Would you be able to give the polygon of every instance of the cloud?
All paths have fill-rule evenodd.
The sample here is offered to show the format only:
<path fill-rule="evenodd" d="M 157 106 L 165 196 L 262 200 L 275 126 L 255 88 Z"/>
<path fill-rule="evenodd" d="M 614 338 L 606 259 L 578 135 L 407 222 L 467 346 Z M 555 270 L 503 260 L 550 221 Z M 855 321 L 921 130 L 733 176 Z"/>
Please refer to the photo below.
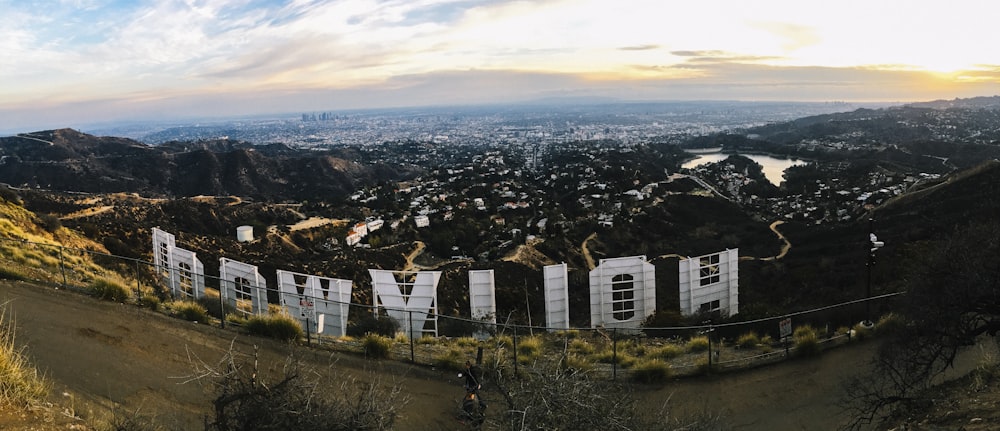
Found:
<path fill-rule="evenodd" d="M 716 50 L 678 50 L 669 52 L 673 55 L 680 57 L 713 57 L 724 56 L 728 54 L 724 51 Z"/>
<path fill-rule="evenodd" d="M 661 45 L 651 44 L 646 45 L 640 45 L 621 47 L 617 49 L 625 51 L 646 51 L 659 49 Z"/>

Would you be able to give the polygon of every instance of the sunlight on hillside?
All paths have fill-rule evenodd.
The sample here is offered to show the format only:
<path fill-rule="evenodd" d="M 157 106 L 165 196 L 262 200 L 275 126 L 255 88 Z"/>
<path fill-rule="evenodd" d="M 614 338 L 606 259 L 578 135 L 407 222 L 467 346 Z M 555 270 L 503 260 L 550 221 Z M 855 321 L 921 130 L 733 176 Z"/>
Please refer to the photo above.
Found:
<path fill-rule="evenodd" d="M 98 279 L 109 279 L 123 281 L 130 284 L 118 271 L 103 267 L 94 259 L 109 253 L 104 246 L 60 225 L 55 217 L 38 215 L 15 203 L 5 200 L 0 200 L 0 268 L 3 278 L 17 279 L 26 278 L 64 284 L 69 281 L 86 283 Z"/>

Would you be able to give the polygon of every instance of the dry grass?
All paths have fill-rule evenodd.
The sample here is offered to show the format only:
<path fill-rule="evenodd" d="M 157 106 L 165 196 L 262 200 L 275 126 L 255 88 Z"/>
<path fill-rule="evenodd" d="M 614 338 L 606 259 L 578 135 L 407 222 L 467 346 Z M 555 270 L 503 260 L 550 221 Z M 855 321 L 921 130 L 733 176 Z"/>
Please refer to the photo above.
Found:
<path fill-rule="evenodd" d="M 21 349 L 16 346 L 14 330 L 14 319 L 8 319 L 5 305 L 0 305 L 0 406 L 25 407 L 44 399 L 49 389 L 48 385 L 36 369 L 27 360 Z"/>

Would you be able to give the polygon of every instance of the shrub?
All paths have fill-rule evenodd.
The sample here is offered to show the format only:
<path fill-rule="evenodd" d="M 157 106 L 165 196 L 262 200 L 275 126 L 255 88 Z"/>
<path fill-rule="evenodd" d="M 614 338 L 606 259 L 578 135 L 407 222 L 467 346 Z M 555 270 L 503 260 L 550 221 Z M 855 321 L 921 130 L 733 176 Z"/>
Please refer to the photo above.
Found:
<path fill-rule="evenodd" d="M 38 214 L 39 223 L 46 231 L 51 232 L 55 232 L 59 230 L 62 226 L 61 221 L 56 215 L 52 214 Z"/>
<path fill-rule="evenodd" d="M 387 316 L 377 316 L 366 315 L 354 322 L 349 323 L 347 330 L 347 335 L 361 337 L 370 334 L 380 335 L 384 337 L 394 337 L 398 331 L 398 325 L 394 320 Z"/>
<path fill-rule="evenodd" d="M 898 331 L 904 327 L 905 323 L 902 317 L 895 313 L 888 313 L 888 314 L 881 316 L 875 327 L 876 331 L 881 334 L 890 334 Z"/>
<path fill-rule="evenodd" d="M 148 294 L 139 298 L 139 305 L 143 307 L 148 308 L 154 311 L 158 310 L 160 308 L 161 302 L 160 298 L 154 295 Z"/>
<path fill-rule="evenodd" d="M 819 351 L 819 340 L 817 335 L 815 329 L 808 325 L 806 326 L 801 326 L 796 328 L 793 334 L 793 337 L 796 353 L 801 356 L 811 356 L 817 354 Z"/>
<path fill-rule="evenodd" d="M 107 422 L 106 426 L 100 429 L 111 431 L 165 431 L 165 429 L 156 424 L 154 418 L 141 413 L 139 409 L 128 411 L 120 411 L 119 405 L 112 409 L 112 416 Z"/>
<path fill-rule="evenodd" d="M 671 375 L 671 368 L 669 364 L 662 360 L 658 359 L 653 359 L 639 362 L 632 367 L 632 379 L 639 383 L 644 383 L 648 384 L 661 383 L 665 382 Z"/>
<path fill-rule="evenodd" d="M 533 336 L 518 338 L 517 349 L 518 359 L 520 363 L 525 364 L 532 362 L 541 356 L 543 349 L 543 342 L 541 337 Z"/>
<path fill-rule="evenodd" d="M 736 344 L 741 348 L 755 348 L 760 342 L 760 338 L 755 332 L 751 331 L 738 337 Z"/>
<path fill-rule="evenodd" d="M 163 306 L 168 310 L 170 315 L 176 317 L 189 321 L 196 322 L 207 322 L 210 318 L 206 309 L 201 303 L 186 301 L 172 301 Z"/>
<path fill-rule="evenodd" d="M 498 348 L 507 348 L 513 346 L 513 339 L 511 336 L 503 335 L 498 335 L 491 338 L 488 343 Z"/>
<path fill-rule="evenodd" d="M 647 350 L 646 357 L 655 358 L 666 360 L 677 357 L 684 353 L 684 348 L 674 344 L 667 344 Z"/>
<path fill-rule="evenodd" d="M 271 430 L 359 430 L 382 431 L 392 429 L 400 408 L 407 403 L 398 386 L 388 386 L 374 378 L 361 380 L 350 376 L 322 378 L 313 370 L 304 369 L 296 362 L 287 363 L 282 374 L 267 372 L 267 368 L 283 368 L 277 367 L 258 366 L 258 357 L 254 356 L 252 364 L 238 363 L 231 351 L 220 363 L 232 365 L 227 369 L 196 369 L 195 373 L 214 379 L 215 397 L 212 401 L 214 417 L 206 418 L 204 430 L 210 431 Z"/>
<path fill-rule="evenodd" d="M 556 337 L 566 338 L 572 340 L 579 338 L 580 334 L 579 330 L 575 329 L 570 329 L 566 330 L 560 330 L 555 332 Z"/>
<path fill-rule="evenodd" d="M 446 351 L 434 357 L 434 365 L 443 369 L 459 371 L 464 370 L 465 366 L 465 362 L 467 358 L 465 354 L 461 349 L 455 348 L 451 348 Z"/>
<path fill-rule="evenodd" d="M 304 332 L 299 322 L 287 314 L 283 313 L 275 313 L 277 314 L 258 315 L 250 316 L 246 321 L 244 328 L 249 334 L 273 338 L 284 341 L 298 341 L 304 337 Z"/>
<path fill-rule="evenodd" d="M 637 362 L 637 358 L 623 351 L 619 351 L 615 355 L 614 349 L 609 348 L 591 357 L 597 362 L 611 364 L 617 363 L 620 367 L 629 368 Z"/>
<path fill-rule="evenodd" d="M 697 336 L 697 337 L 690 338 L 686 344 L 686 348 L 688 352 L 693 353 L 697 353 L 706 351 L 710 347 L 709 340 L 707 336 Z"/>
<path fill-rule="evenodd" d="M 204 307 L 208 315 L 221 320 L 227 316 L 236 312 L 235 308 L 229 304 L 223 304 L 220 299 L 219 294 L 213 291 L 206 291 L 206 294 L 197 299 L 197 303 Z"/>
<path fill-rule="evenodd" d="M 560 366 L 561 369 L 572 372 L 584 372 L 592 370 L 594 366 L 593 362 L 582 356 L 574 354 L 564 355 L 561 361 Z"/>
<path fill-rule="evenodd" d="M 464 347 L 479 347 L 479 340 L 473 337 L 461 337 L 456 339 L 455 343 L 459 346 Z"/>
<path fill-rule="evenodd" d="M 366 356 L 378 359 L 385 359 L 390 357 L 393 342 L 392 339 L 381 335 L 369 333 L 370 334 L 365 335 L 362 341 L 362 346 Z"/>
<path fill-rule="evenodd" d="M 27 281 L 28 277 L 23 273 L 14 269 L 5 267 L 0 267 L 0 279 L 12 280 L 17 281 Z"/>
<path fill-rule="evenodd" d="M 226 314 L 225 318 L 226 322 L 238 326 L 242 326 L 246 325 L 249 317 L 240 313 L 232 313 Z"/>
<path fill-rule="evenodd" d="M 90 283 L 87 288 L 90 295 L 99 299 L 117 302 L 125 302 L 130 296 L 130 291 L 121 283 L 106 279 L 97 279 Z"/>
<path fill-rule="evenodd" d="M 594 346 L 587 341 L 586 340 L 577 338 L 571 341 L 568 346 L 568 350 L 573 353 L 577 354 L 581 354 L 585 355 L 593 353 L 595 350 Z"/>
<path fill-rule="evenodd" d="M 423 336 L 415 340 L 418 345 L 437 345 L 439 342 L 438 338 L 430 336 Z"/>

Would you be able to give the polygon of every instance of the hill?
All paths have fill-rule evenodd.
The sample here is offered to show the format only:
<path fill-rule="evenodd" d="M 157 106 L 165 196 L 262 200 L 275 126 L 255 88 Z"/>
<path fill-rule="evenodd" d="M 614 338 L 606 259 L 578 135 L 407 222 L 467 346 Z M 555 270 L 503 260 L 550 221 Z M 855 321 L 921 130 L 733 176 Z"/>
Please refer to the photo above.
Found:
<path fill-rule="evenodd" d="M 318 199 L 340 201 L 359 187 L 381 181 L 394 181 L 412 177 L 413 173 L 406 168 L 381 164 L 361 164 L 349 153 L 296 150 L 279 144 L 257 146 L 246 143 L 226 140 L 201 141 L 190 143 L 172 142 L 157 146 L 150 146 L 129 139 L 93 136 L 70 129 L 58 129 L 0 138 L 0 181 L 14 186 L 63 191 L 98 193 L 138 193 L 148 196 L 183 197 L 201 195 L 235 195 L 267 201 Z"/>

